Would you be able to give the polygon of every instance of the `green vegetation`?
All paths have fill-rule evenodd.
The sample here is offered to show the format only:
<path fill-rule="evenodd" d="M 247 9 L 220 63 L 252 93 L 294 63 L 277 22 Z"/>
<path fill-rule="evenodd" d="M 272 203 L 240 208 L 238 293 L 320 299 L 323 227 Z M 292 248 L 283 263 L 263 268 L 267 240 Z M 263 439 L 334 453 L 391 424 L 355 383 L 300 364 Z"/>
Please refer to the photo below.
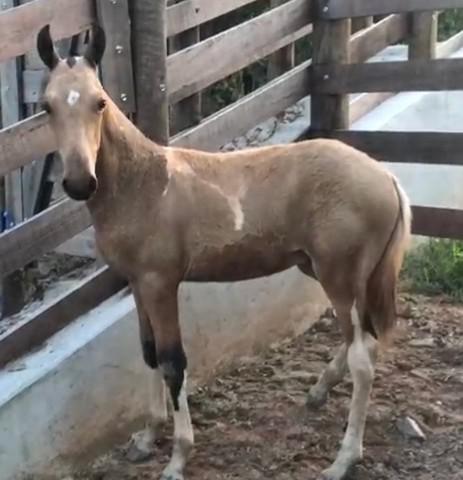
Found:
<path fill-rule="evenodd" d="M 450 9 L 443 11 L 439 17 L 438 24 L 438 40 L 443 41 L 463 30 L 463 9 Z"/>
<path fill-rule="evenodd" d="M 410 252 L 405 259 L 402 275 L 405 285 L 411 290 L 417 293 L 432 295 L 443 294 L 447 295 L 457 301 L 463 301 L 463 241 L 446 240 L 438 239 L 429 239 Z"/>

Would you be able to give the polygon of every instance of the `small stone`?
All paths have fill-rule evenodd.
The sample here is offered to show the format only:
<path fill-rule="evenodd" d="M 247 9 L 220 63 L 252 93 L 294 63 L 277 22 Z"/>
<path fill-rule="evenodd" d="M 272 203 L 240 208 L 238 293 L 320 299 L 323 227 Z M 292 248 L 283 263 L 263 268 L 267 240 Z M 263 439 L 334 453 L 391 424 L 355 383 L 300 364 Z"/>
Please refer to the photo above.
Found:
<path fill-rule="evenodd" d="M 404 416 L 406 417 L 401 417 L 397 419 L 396 424 L 397 429 L 399 430 L 401 434 L 408 438 L 416 439 L 424 441 L 426 437 L 424 433 L 416 421 L 412 418 L 408 416 Z"/>
<path fill-rule="evenodd" d="M 413 347 L 421 347 L 430 348 L 435 346 L 435 342 L 433 338 L 431 337 L 427 337 L 429 338 L 416 339 L 409 341 L 409 345 Z"/>
<path fill-rule="evenodd" d="M 403 308 L 400 313 L 400 316 L 407 319 L 416 318 L 417 316 L 417 309 L 409 303 L 407 303 Z"/>

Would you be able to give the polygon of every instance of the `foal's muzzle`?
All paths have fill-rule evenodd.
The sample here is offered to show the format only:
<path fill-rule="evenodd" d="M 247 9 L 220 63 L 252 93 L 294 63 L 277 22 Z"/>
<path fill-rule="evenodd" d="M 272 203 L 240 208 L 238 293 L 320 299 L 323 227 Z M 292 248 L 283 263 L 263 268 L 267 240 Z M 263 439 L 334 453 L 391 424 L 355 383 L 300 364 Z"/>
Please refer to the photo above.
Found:
<path fill-rule="evenodd" d="M 93 176 L 89 176 L 84 178 L 75 179 L 63 178 L 62 185 L 63 189 L 68 196 L 72 199 L 78 201 L 85 201 L 89 199 L 95 192 L 97 188 L 97 179 Z"/>

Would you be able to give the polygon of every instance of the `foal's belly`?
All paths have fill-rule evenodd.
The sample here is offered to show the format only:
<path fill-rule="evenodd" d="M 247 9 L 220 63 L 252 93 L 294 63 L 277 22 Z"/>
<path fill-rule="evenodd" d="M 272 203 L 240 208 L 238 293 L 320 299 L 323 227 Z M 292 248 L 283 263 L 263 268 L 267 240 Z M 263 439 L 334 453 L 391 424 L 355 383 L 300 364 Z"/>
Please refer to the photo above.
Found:
<path fill-rule="evenodd" d="M 227 245 L 221 248 L 211 247 L 203 247 L 200 253 L 191 257 L 185 280 L 200 282 L 227 282 L 244 280 L 266 276 L 285 270 L 293 266 L 304 263 L 307 259 L 306 255 L 299 251 L 285 251 L 281 248 L 266 246 L 259 248 L 239 245 Z"/>

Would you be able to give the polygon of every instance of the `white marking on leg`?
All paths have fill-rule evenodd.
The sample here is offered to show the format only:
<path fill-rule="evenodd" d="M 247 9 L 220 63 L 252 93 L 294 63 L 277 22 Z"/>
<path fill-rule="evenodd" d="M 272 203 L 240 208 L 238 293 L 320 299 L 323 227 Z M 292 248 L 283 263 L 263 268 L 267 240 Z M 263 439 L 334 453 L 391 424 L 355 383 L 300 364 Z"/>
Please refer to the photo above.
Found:
<path fill-rule="evenodd" d="M 179 480 L 183 479 L 183 471 L 194 442 L 194 434 L 189 411 L 187 395 L 187 375 L 185 371 L 184 381 L 178 399 L 178 403 L 179 409 L 173 413 L 174 419 L 174 442 L 172 455 L 169 463 L 163 473 L 163 479 L 174 480 Z"/>
<path fill-rule="evenodd" d="M 68 105 L 72 107 L 76 105 L 80 98 L 80 94 L 78 91 L 74 90 L 70 90 L 67 97 L 67 101 Z"/>
<path fill-rule="evenodd" d="M 166 389 L 163 377 L 159 368 L 155 369 L 150 377 L 151 382 L 149 396 L 149 409 L 151 417 L 143 430 L 132 435 L 132 441 L 136 448 L 140 453 L 141 458 L 148 455 L 153 452 L 155 440 L 159 437 L 159 430 L 166 421 L 168 417 L 166 395 Z M 133 455 L 139 455 L 134 452 Z"/>
<path fill-rule="evenodd" d="M 349 468 L 362 458 L 363 450 L 363 440 L 366 417 L 370 394 L 374 376 L 374 366 L 373 362 L 376 355 L 377 342 L 369 333 L 363 333 L 357 311 L 354 306 L 352 310 L 352 323 L 354 327 L 354 339 L 347 352 L 347 360 L 353 381 L 353 392 L 348 421 L 348 426 L 343 439 L 341 448 L 332 466 L 322 473 L 327 480 L 341 480 L 347 472 Z"/>
<path fill-rule="evenodd" d="M 166 394 L 166 388 L 161 369 L 155 368 L 151 377 L 150 400 L 150 408 L 153 424 L 155 428 L 166 422 L 168 416 Z"/>

